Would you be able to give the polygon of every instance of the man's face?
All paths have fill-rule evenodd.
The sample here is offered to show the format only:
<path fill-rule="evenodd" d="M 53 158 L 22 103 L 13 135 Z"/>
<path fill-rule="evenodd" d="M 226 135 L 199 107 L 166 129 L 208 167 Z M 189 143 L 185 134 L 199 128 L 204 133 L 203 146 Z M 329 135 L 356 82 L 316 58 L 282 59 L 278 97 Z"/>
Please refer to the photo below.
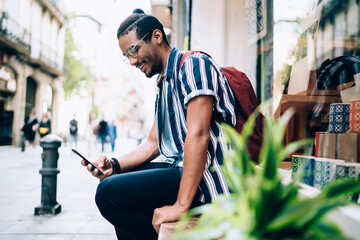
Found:
<path fill-rule="evenodd" d="M 163 67 L 160 58 L 156 52 L 156 45 L 151 42 L 153 41 L 147 43 L 143 40 L 137 38 L 136 34 L 136 30 L 131 30 L 127 35 L 120 36 L 119 41 L 119 45 L 122 52 L 124 56 L 128 58 L 130 65 L 134 66 L 140 69 L 146 76 L 150 78 L 156 74 L 160 73 Z M 136 52 L 136 56 L 132 56 L 128 53 L 127 49 L 132 48 L 132 53 Z M 151 32 L 147 34 L 152 34 Z"/>

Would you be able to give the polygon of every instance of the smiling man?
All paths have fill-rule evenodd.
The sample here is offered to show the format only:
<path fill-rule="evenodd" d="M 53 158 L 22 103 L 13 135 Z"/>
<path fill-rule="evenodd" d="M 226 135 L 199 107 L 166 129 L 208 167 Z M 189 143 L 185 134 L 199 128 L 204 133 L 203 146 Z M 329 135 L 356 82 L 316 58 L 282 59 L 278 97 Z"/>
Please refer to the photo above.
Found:
<path fill-rule="evenodd" d="M 158 74 L 158 90 L 156 102 L 154 123 L 146 140 L 134 150 L 127 154 L 116 159 L 103 156 L 93 162 L 103 171 L 103 175 L 97 175 L 98 170 L 92 170 L 91 165 L 87 167 L 92 175 L 102 180 L 98 187 L 96 195 L 96 203 L 101 213 L 115 228 L 118 239 L 155 239 L 161 223 L 177 220 L 192 207 L 215 201 L 219 194 L 229 195 L 230 192 L 220 167 L 222 163 L 225 145 L 223 133 L 220 123 L 225 122 L 234 126 L 236 122 L 234 106 L 234 99 L 224 74 L 216 63 L 207 55 L 200 53 L 195 53 L 186 58 L 183 64 L 179 66 L 183 52 L 171 47 L 168 42 L 162 25 L 155 17 L 141 13 L 129 15 L 121 24 L 117 33 L 118 42 L 124 57 L 124 61 L 137 68 L 149 78 Z M 166 158 L 166 162 L 150 162 L 161 154 Z"/>

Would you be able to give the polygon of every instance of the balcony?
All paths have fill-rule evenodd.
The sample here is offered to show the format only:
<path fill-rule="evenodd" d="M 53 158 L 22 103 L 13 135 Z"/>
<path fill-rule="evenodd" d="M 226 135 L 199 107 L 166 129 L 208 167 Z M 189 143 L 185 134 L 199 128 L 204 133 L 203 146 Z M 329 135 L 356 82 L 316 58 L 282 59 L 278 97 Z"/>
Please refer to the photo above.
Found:
<path fill-rule="evenodd" d="M 59 66 L 59 64 L 57 61 L 58 56 L 57 52 L 50 47 L 44 43 L 39 39 L 32 39 L 32 47 L 31 56 L 29 62 L 29 63 L 35 67 L 38 67 L 49 74 L 55 77 L 56 77 L 63 74 L 62 66 Z"/>
<path fill-rule="evenodd" d="M 63 13 L 63 8 L 61 4 L 61 1 L 57 0 L 37 0 L 37 1 L 40 5 L 48 10 L 54 18 L 55 17 L 63 26 L 66 22 L 66 20 Z"/>
<path fill-rule="evenodd" d="M 9 51 L 15 52 L 19 52 L 27 56 L 31 55 L 30 54 L 31 46 L 30 47 L 31 33 L 27 29 L 20 26 L 17 21 L 10 17 L 7 12 L 0 12 L 1 16 L 0 21 L 0 47 Z"/>
<path fill-rule="evenodd" d="M 56 61 L 57 57 L 57 55 L 56 51 L 53 51 L 50 47 L 46 45 L 41 42 L 40 55 L 40 59 L 46 62 L 50 65 L 55 68 L 58 68 L 58 65 Z"/>

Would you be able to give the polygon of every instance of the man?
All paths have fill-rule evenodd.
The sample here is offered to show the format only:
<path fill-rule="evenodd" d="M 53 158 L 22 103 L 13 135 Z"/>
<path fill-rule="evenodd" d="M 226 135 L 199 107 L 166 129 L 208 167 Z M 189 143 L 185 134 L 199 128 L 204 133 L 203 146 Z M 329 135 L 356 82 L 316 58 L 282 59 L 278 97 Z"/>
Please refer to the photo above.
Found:
<path fill-rule="evenodd" d="M 101 140 L 102 152 L 106 151 L 105 150 L 105 147 L 106 139 L 108 135 L 108 124 L 104 119 L 104 117 L 99 123 L 99 125 L 98 134 Z"/>
<path fill-rule="evenodd" d="M 223 154 L 225 146 L 220 122 L 225 122 L 235 126 L 234 99 L 226 80 L 218 65 L 207 55 L 200 53 L 196 53 L 188 57 L 179 70 L 179 64 L 181 57 L 184 53 L 170 47 L 161 24 L 155 17 L 141 13 L 131 15 L 121 23 L 117 35 L 120 48 L 126 61 L 136 67 L 148 77 L 159 74 L 157 96 L 154 123 L 146 140 L 131 152 L 117 159 L 104 156 L 93 162 L 103 171 L 103 175 L 97 175 L 98 170 L 92 171 L 90 166 L 86 167 L 93 175 L 102 180 L 98 187 L 96 195 L 96 202 L 101 213 L 106 219 L 114 225 L 118 239 L 155 239 L 161 223 L 177 220 L 191 208 L 206 203 L 216 200 L 219 194 L 229 195 L 230 192 L 220 167 L 223 161 Z M 153 163 L 149 162 L 161 154 L 166 157 L 165 163 Z"/>
<path fill-rule="evenodd" d="M 73 118 L 69 123 L 69 140 L 70 148 L 73 148 L 77 149 L 77 142 L 78 126 L 78 122 L 75 118 L 75 114 L 73 114 Z"/>
<path fill-rule="evenodd" d="M 34 108 L 32 108 L 29 115 L 25 117 L 24 123 L 21 129 L 23 132 L 23 136 L 25 141 L 25 145 L 23 146 L 22 151 L 25 151 L 29 146 L 31 143 L 35 148 L 35 138 L 36 130 L 38 129 L 39 125 L 38 120 L 36 114 L 36 109 Z"/>

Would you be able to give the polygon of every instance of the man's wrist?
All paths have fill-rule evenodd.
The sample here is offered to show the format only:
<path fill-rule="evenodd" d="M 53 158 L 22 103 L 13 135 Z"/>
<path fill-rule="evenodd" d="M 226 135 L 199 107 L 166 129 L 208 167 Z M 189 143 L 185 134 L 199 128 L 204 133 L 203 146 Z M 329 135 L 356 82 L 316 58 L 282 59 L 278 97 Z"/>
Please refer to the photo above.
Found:
<path fill-rule="evenodd" d="M 181 202 L 179 199 L 175 202 L 174 206 L 182 212 L 184 213 L 188 211 L 189 210 L 191 206 L 191 202 L 185 201 Z"/>
<path fill-rule="evenodd" d="M 115 164 L 113 160 L 111 159 L 109 159 L 109 161 L 113 171 L 112 174 L 113 176 L 115 174 L 114 167 Z"/>
<path fill-rule="evenodd" d="M 111 158 L 113 170 L 114 174 L 118 174 L 121 173 L 121 167 L 118 160 L 115 158 Z"/>

